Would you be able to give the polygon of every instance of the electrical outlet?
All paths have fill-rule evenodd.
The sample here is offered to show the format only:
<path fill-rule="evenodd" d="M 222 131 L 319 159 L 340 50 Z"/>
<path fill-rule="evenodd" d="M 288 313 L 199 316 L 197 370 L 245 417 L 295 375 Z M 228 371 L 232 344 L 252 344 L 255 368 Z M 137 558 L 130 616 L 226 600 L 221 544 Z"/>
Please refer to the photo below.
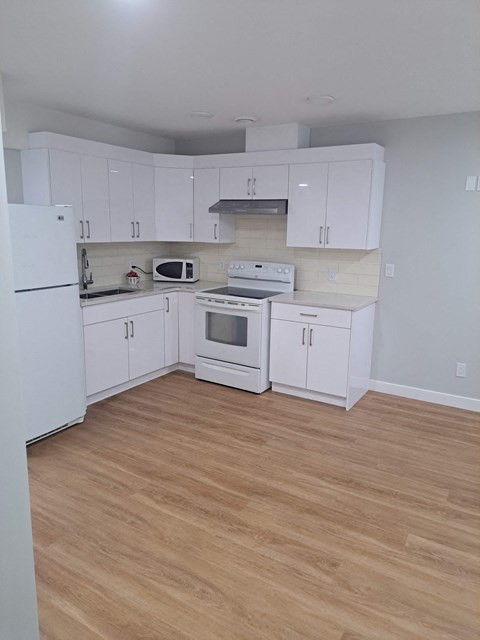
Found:
<path fill-rule="evenodd" d="M 218 262 L 218 269 L 220 272 L 224 272 L 225 270 L 225 262 L 222 260 Z"/>
<path fill-rule="evenodd" d="M 336 268 L 332 267 L 331 266 L 328 270 L 328 281 L 335 282 L 336 280 L 337 271 Z"/>
<path fill-rule="evenodd" d="M 466 377 L 466 363 L 458 362 L 456 364 L 456 377 Z"/>
<path fill-rule="evenodd" d="M 133 265 L 135 264 L 135 260 L 129 258 L 127 261 L 127 266 L 126 264 L 127 272 L 133 269 Z"/>
<path fill-rule="evenodd" d="M 390 263 L 385 265 L 385 277 L 389 277 L 390 278 L 394 277 L 394 273 L 395 265 Z"/>

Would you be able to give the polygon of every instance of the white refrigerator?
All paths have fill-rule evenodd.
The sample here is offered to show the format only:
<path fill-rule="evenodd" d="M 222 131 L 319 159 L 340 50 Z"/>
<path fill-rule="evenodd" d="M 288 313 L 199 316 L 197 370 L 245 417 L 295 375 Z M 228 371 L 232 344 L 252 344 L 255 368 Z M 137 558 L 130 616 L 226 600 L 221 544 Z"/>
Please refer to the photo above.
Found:
<path fill-rule="evenodd" d="M 82 421 L 86 412 L 85 372 L 82 322 L 80 309 L 74 217 L 72 207 L 9 205 L 11 235 L 18 324 L 24 417 L 27 444 L 58 430 Z"/>

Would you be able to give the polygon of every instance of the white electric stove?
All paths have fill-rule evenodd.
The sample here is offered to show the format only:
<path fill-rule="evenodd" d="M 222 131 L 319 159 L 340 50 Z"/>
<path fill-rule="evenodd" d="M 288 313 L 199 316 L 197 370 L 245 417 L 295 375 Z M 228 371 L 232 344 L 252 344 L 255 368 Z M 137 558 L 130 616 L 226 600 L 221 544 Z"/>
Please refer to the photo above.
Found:
<path fill-rule="evenodd" d="M 237 260 L 229 264 L 227 285 L 201 292 L 196 292 L 195 317 L 195 376 L 200 379 L 257 393 L 261 393 L 270 387 L 269 373 L 270 301 L 274 296 L 294 290 L 295 266 L 288 264 Z"/>

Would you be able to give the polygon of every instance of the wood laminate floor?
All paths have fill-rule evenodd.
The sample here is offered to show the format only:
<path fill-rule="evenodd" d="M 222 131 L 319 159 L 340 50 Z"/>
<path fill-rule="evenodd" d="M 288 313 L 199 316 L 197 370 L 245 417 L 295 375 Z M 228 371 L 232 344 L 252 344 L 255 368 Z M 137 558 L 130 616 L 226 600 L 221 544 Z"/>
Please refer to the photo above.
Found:
<path fill-rule="evenodd" d="M 174 373 L 89 407 L 86 422 L 28 448 L 41 640 L 238 640 L 242 639 L 277 640 L 473 640 L 479 638 L 480 522 L 479 468 L 480 415 L 370 392 L 352 411 L 268 392 L 259 396 L 197 381 L 190 374 Z"/>

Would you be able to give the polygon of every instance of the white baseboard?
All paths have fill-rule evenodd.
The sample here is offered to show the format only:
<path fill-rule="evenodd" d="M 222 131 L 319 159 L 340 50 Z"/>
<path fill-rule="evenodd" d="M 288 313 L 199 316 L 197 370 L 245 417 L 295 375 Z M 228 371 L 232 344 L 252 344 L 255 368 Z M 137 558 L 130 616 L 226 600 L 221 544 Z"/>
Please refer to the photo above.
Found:
<path fill-rule="evenodd" d="M 383 393 L 413 399 L 467 410 L 480 412 L 480 399 L 454 395 L 430 390 L 412 387 L 376 380 L 370 380 L 370 390 Z"/>

